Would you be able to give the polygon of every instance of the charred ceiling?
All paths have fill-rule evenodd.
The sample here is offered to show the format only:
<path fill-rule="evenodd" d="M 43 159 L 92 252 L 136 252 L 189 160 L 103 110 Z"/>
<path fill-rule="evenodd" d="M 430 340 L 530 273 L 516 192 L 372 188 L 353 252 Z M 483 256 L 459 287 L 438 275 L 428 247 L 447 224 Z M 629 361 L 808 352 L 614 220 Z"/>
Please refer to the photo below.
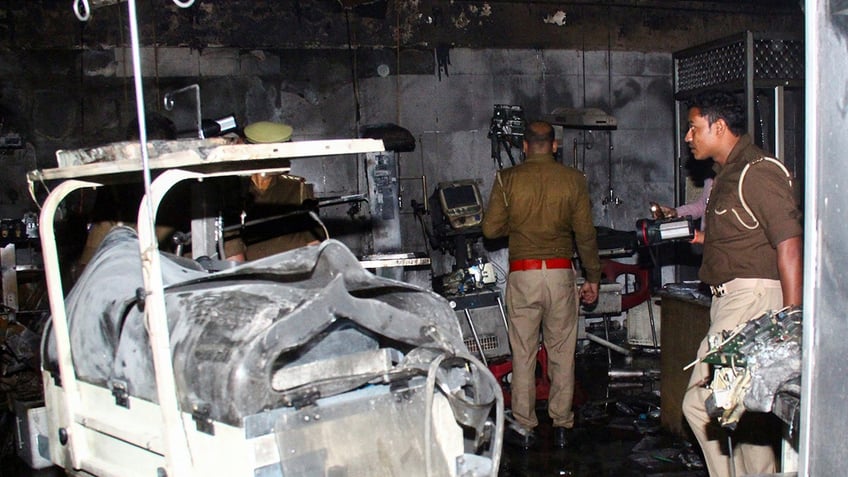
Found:
<path fill-rule="evenodd" d="M 217 47 L 233 47 L 247 49 L 295 49 L 398 48 L 427 49 L 440 45 L 475 48 L 573 48 L 657 51 L 671 51 L 710 40 L 734 31 L 748 30 L 800 34 L 803 27 L 803 13 L 797 0 L 678 1 L 674 0 L 537 1 L 409 0 L 234 0 L 226 2 L 198 1 L 191 9 L 181 9 L 168 0 L 139 0 L 138 5 L 142 43 L 148 46 L 190 47 L 199 50 Z M 70 48 L 96 49 L 128 45 L 128 33 L 125 3 L 105 6 L 94 10 L 88 22 L 79 22 L 69 7 L 52 2 L 8 2 L 0 11 L 0 45 L 8 50 Z"/>

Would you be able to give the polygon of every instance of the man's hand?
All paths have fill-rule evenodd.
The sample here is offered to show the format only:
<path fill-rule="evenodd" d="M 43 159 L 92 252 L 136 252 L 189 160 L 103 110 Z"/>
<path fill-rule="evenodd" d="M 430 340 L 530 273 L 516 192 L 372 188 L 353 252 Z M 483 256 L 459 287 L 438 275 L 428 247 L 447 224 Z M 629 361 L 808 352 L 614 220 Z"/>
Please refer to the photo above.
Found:
<path fill-rule="evenodd" d="M 699 230 L 695 230 L 694 235 L 694 236 L 689 242 L 689 243 L 694 244 L 703 244 L 704 242 L 704 238 L 705 236 L 703 231 Z"/>
<path fill-rule="evenodd" d="M 590 304 L 596 302 L 598 298 L 599 290 L 599 283 L 584 282 L 584 284 L 582 285 L 579 293 L 581 301 L 586 304 Z"/>
<path fill-rule="evenodd" d="M 677 218 L 677 214 L 676 209 L 662 205 L 657 204 L 653 204 L 651 208 L 652 214 L 653 219 Z"/>

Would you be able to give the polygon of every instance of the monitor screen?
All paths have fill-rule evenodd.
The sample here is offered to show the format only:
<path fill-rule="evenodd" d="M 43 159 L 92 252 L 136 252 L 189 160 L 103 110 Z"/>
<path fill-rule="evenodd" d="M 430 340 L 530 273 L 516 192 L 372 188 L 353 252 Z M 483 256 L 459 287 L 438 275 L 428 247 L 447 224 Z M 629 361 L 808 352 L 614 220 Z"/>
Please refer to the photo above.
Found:
<path fill-rule="evenodd" d="M 441 189 L 443 196 L 445 205 L 447 209 L 479 205 L 477 195 L 474 186 L 470 184 L 460 184 Z"/>

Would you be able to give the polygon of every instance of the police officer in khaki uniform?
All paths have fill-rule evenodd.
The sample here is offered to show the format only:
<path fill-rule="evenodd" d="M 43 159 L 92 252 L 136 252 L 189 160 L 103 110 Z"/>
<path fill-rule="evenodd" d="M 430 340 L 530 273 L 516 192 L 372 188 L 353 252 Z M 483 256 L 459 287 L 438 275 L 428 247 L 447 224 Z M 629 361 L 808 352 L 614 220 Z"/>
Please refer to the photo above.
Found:
<path fill-rule="evenodd" d="M 713 296 L 710 311 L 710 328 L 698 351 L 698 359 L 703 358 L 709 349 L 708 337 L 732 330 L 767 311 L 802 303 L 803 254 L 801 212 L 797 205 L 790 175 L 784 166 L 753 144 L 751 136 L 744 134 L 745 114 L 742 104 L 731 93 L 707 91 L 689 101 L 689 128 L 685 140 L 697 160 L 714 159 L 716 175 L 706 208 L 703 261 L 699 273 L 700 280 L 710 286 Z M 705 403 L 710 391 L 704 387 L 710 380 L 708 363 L 695 365 L 681 409 L 702 449 L 710 477 L 773 474 L 776 469 L 776 457 L 772 449 L 780 434 L 779 422 L 772 414 L 746 413 L 738 423 L 733 436 L 733 453 L 726 446 L 726 436 L 707 412 Z"/>
<path fill-rule="evenodd" d="M 574 422 L 572 407 L 575 375 L 574 365 L 578 320 L 578 298 L 575 269 L 571 262 L 575 244 L 587 276 L 578 297 L 587 303 L 596 302 L 598 295 L 601 270 L 587 184 L 582 172 L 556 162 L 553 156 L 557 146 L 553 128 L 549 123 L 538 121 L 529 124 L 525 133 L 523 145 L 526 156 L 524 163 L 499 172 L 495 180 L 482 226 L 483 235 L 488 238 L 508 237 L 510 264 L 506 294 L 513 371 L 511 389 L 512 414 L 524 432 L 509 432 L 506 441 L 527 449 L 532 446 L 534 440 L 532 431 L 538 424 L 535 408 L 535 372 L 540 332 L 547 351 L 551 385 L 547 410 L 554 423 L 554 447 L 563 448 L 568 445 Z"/>

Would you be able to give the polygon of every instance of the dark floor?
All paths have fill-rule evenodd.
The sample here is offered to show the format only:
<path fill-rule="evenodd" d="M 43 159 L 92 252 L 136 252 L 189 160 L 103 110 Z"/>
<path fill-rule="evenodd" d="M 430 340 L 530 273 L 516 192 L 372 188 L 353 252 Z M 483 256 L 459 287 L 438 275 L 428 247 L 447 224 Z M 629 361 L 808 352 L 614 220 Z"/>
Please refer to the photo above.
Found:
<path fill-rule="evenodd" d="M 576 359 L 577 387 L 575 394 L 576 424 L 573 443 L 565 449 L 553 449 L 551 422 L 547 415 L 545 401 L 539 401 L 537 413 L 541 424 L 536 428 L 537 444 L 528 451 L 505 445 L 499 475 L 503 477 L 546 476 L 611 477 L 707 477 L 700 458 L 687 442 L 664 433 L 659 426 L 659 381 L 653 371 L 659 369 L 659 353 L 636 350 L 631 361 L 618 354 L 612 353 L 612 369 L 645 371 L 654 378 L 609 379 L 608 353 L 604 347 L 588 343 L 580 348 Z M 14 458 L 0 462 L 0 477 L 52 477 L 64 474 L 59 468 L 33 471 Z M 13 455 L 11 439 L 3 438 L 3 456 Z M 4 429 L 8 429 L 8 423 L 3 423 Z"/>
<path fill-rule="evenodd" d="M 663 431 L 659 425 L 659 378 L 651 371 L 659 369 L 659 354 L 650 350 L 635 351 L 632 361 L 615 352 L 612 356 L 612 369 L 646 371 L 651 378 L 609 379 L 607 349 L 591 343 L 578 352 L 576 363 L 578 384 L 575 393 L 575 407 L 576 421 L 573 443 L 565 449 L 555 449 L 552 444 L 552 426 L 543 400 L 538 403 L 537 414 L 541 423 L 536 429 L 536 444 L 529 451 L 505 445 L 500 473 L 502 477 L 547 476 L 609 477 L 707 477 L 701 458 L 688 442 Z"/>

